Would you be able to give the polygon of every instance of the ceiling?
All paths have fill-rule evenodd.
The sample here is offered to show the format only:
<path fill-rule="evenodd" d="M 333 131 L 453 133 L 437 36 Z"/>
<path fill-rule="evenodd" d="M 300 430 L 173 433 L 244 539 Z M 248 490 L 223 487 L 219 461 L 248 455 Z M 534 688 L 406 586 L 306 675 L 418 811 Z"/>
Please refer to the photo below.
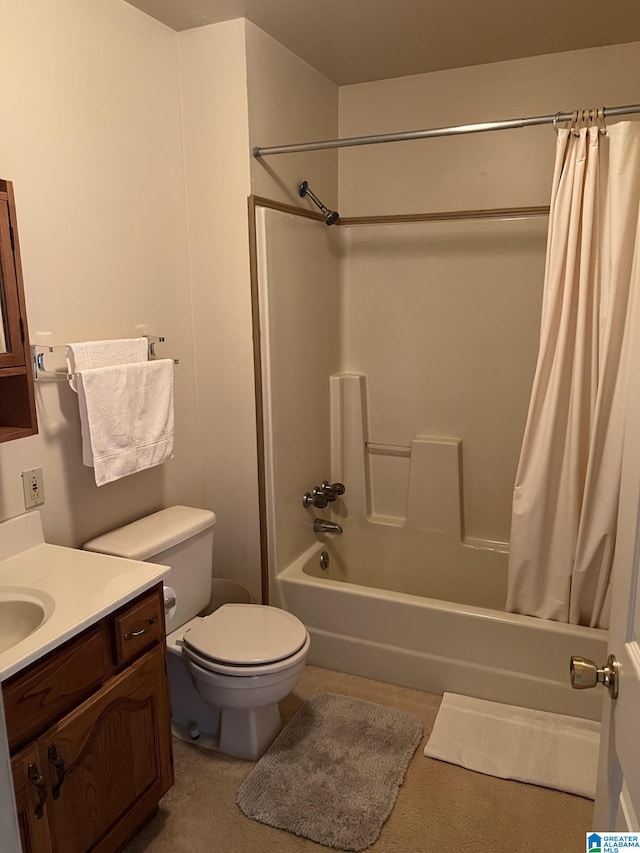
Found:
<path fill-rule="evenodd" d="M 338 85 L 343 85 L 518 58 L 640 40 L 640 0 L 537 0 L 526 3 L 521 0 L 126 0 L 132 5 L 178 31 L 242 17 L 249 19 Z"/>

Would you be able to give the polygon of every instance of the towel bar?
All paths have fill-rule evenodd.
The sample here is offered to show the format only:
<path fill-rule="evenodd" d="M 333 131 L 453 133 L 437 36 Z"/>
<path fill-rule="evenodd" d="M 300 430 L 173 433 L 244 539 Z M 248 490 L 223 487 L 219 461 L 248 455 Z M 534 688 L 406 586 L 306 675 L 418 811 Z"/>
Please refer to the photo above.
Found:
<path fill-rule="evenodd" d="M 57 350 L 66 350 L 66 345 L 31 345 L 31 350 L 33 366 L 34 381 L 41 381 L 45 376 L 48 380 L 61 381 L 69 381 L 81 375 L 80 372 L 74 373 L 58 370 L 50 370 L 46 369 L 44 361 L 46 353 L 51 353 Z M 165 336 L 158 336 L 144 335 L 148 342 L 148 356 L 149 360 L 155 360 L 157 357 L 155 350 L 156 343 L 165 343 Z M 179 359 L 173 359 L 175 365 L 179 364 Z"/>

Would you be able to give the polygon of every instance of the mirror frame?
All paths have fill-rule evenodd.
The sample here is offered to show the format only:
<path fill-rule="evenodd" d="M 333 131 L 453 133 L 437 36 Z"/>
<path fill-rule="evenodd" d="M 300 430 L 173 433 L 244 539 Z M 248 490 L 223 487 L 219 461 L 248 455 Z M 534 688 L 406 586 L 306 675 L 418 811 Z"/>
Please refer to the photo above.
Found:
<path fill-rule="evenodd" d="M 0 304 L 4 313 L 4 328 L 7 339 L 7 351 L 0 353 L 0 442 L 33 435 L 38 432 L 35 403 L 34 386 L 28 331 L 14 193 L 11 181 L 0 178 L 0 285 L 2 292 Z"/>

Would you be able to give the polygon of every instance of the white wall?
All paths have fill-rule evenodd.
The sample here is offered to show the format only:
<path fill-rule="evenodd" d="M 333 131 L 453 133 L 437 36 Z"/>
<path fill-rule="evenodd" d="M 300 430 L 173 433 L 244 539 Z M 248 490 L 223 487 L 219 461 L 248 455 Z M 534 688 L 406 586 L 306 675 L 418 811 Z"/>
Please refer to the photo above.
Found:
<path fill-rule="evenodd" d="M 114 526 L 174 502 L 201 504 L 203 497 L 193 371 L 193 347 L 186 242 L 179 83 L 175 33 L 120 0 L 2 0 L 2 48 L 0 56 L 0 176 L 14 181 L 31 341 L 61 345 L 68 341 L 131 336 L 146 332 L 167 336 L 158 353 L 181 359 L 175 374 L 176 428 L 175 458 L 163 466 L 97 489 L 91 469 L 82 466 L 77 399 L 65 383 L 38 383 L 36 391 L 40 435 L 0 445 L 0 520 L 24 512 L 20 473 L 23 468 L 43 466 L 46 502 L 42 509 L 46 536 L 50 542 L 74 546 Z M 62 366 L 59 354 L 49 365 Z"/>

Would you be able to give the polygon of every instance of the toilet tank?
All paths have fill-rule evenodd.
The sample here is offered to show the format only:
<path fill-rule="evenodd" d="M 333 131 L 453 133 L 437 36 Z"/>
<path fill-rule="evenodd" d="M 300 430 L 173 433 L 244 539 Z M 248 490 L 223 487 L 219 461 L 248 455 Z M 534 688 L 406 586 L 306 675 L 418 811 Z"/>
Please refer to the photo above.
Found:
<path fill-rule="evenodd" d="M 209 603 L 211 592 L 213 544 L 213 530 L 216 520 L 215 513 L 206 510 L 181 506 L 173 506 L 123 526 L 87 542 L 82 548 L 90 551 L 170 566 L 171 571 L 164 583 L 176 592 L 176 610 L 171 619 L 167 618 L 167 633 L 173 631 L 206 608 Z"/>

